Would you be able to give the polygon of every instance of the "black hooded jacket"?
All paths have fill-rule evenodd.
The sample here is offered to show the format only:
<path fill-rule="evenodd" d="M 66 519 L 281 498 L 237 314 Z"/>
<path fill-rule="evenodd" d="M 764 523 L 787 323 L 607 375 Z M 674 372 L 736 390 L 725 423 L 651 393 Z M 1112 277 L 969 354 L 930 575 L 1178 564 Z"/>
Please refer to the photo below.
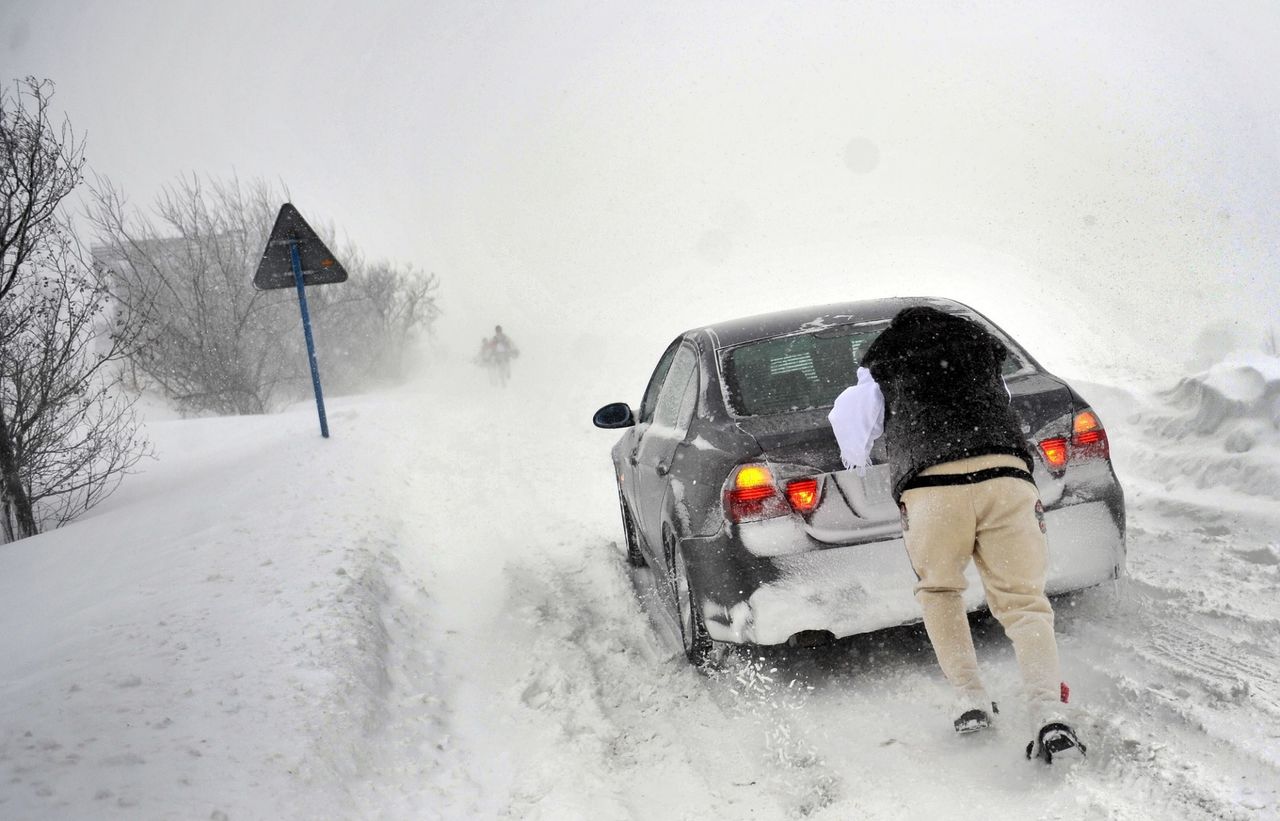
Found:
<path fill-rule="evenodd" d="M 1021 431 L 1021 425 L 1002 380 L 1002 366 L 1008 352 L 1004 344 L 978 323 L 928 307 L 903 308 L 864 354 L 862 362 L 880 386 L 885 402 L 884 428 L 895 500 L 919 472 L 933 465 L 980 455 L 1009 454 L 1023 458 L 1029 472 L 1033 465 Z"/>

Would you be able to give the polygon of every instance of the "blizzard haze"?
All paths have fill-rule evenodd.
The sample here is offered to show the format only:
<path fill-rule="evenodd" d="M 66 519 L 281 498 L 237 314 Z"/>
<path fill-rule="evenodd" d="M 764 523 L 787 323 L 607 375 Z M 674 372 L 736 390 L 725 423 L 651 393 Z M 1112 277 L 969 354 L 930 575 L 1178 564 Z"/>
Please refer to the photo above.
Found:
<path fill-rule="evenodd" d="M 332 439 L 321 440 L 309 398 L 272 414 L 186 418 L 148 396 L 146 429 L 159 457 L 80 520 L 0 548 L 0 817 L 55 819 L 751 819 L 770 820 L 922 817 L 1233 821 L 1280 817 L 1280 358 L 1257 350 L 1268 326 L 1279 332 L 1280 4 L 1117 3 L 1080 12 L 1057 3 L 841 3 L 333 2 L 0 0 L 0 80 L 31 74 L 57 82 L 56 104 L 87 137 L 88 163 L 143 207 L 182 173 L 281 182 L 308 221 L 332 224 L 370 258 L 409 263 L 440 276 L 443 315 L 422 369 L 396 387 L 328 398 Z M 978 655 L 1002 714 L 990 732 L 960 739 L 952 730 L 948 691 L 927 638 L 909 626 L 808 651 L 758 647 L 705 676 L 686 665 L 675 617 L 656 594 L 668 571 L 628 567 L 610 451 L 618 433 L 591 428 L 590 413 L 609 400 L 638 401 L 657 356 L 680 330 L 756 312 L 895 294 L 959 298 L 993 319 L 1083 394 L 1104 420 L 1126 501 L 1127 575 L 1058 604 L 1056 630 L 1087 759 L 1074 767 L 1029 765 L 1015 656 L 998 626 L 977 627 Z M 521 349 L 505 389 L 471 361 L 496 323 Z"/>
<path fill-rule="evenodd" d="M 1252 344 L 1280 307 L 1274 229 L 1280 184 L 1280 10 L 1273 4 L 1120 3 L 1084 11 L 1047 3 L 924 4 L 909 12 L 843 3 L 652 4 L 384 3 L 371 9 L 340 2 L 111 3 L 11 0 L 0 9 L 4 76 L 34 73 L 58 82 L 57 102 L 89 136 L 89 162 L 142 205 L 180 172 L 282 179 L 308 218 L 330 219 L 368 254 L 415 262 L 443 277 L 442 341 L 467 354 L 500 321 L 529 352 L 542 335 L 592 345 L 636 384 L 667 340 L 687 327 L 779 307 L 888 295 L 939 294 L 967 301 L 1005 326 L 1053 370 L 1169 375 L 1182 370 L 1201 327 L 1212 322 L 1241 344 Z"/>

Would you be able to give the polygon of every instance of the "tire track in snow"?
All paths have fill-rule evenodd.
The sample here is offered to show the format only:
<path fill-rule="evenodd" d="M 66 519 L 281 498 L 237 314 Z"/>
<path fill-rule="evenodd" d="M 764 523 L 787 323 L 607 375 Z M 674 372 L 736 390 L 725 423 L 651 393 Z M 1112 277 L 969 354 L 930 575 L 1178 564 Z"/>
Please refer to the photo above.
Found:
<path fill-rule="evenodd" d="M 513 647 L 520 647 L 521 658 L 512 660 L 519 670 L 508 696 L 520 709 L 511 710 L 513 719 L 548 738 L 556 753 L 527 769 L 516 785 L 507 814 L 514 818 L 700 818 L 740 812 L 745 795 L 731 794 L 753 779 L 752 762 L 735 751 L 734 726 L 725 726 L 700 677 L 681 665 L 672 664 L 650 632 L 611 546 L 601 545 L 584 558 L 511 565 L 507 572 L 510 589 L 507 618 Z M 719 748 L 719 757 L 705 754 Z"/>
<path fill-rule="evenodd" d="M 1255 720 L 1240 673 L 1253 667 L 1214 649 L 1194 623 L 1165 617 L 1157 604 L 1132 583 L 1118 602 L 1097 592 L 1085 598 L 1062 627 L 1064 651 L 1088 668 L 1076 684 L 1083 706 L 1083 731 L 1090 740 L 1090 765 L 1106 778 L 1080 782 L 1101 805 L 1137 813 L 1145 807 L 1157 817 L 1175 817 L 1216 819 L 1256 817 L 1258 810 L 1280 810 L 1275 784 L 1280 783 L 1280 770 L 1273 755 L 1247 741 Z M 1232 663 L 1216 666 L 1213 659 Z"/>
<path fill-rule="evenodd" d="M 821 812 L 839 803 L 845 791 L 844 779 L 827 761 L 809 737 L 806 728 L 806 699 L 813 688 L 770 663 L 767 656 L 755 654 L 739 655 L 730 658 L 723 668 L 710 675 L 713 696 L 725 715 L 753 720 L 762 736 L 761 750 L 766 784 L 780 799 L 789 817 L 805 818 Z"/>
<path fill-rule="evenodd" d="M 408 468 L 414 488 L 405 500 L 428 498 L 448 475 L 451 501 L 443 515 L 465 527 L 427 520 L 411 531 L 446 542 L 429 560 L 441 617 L 459 633 L 442 651 L 457 733 L 449 759 L 485 784 L 480 817 L 543 818 L 692 818 L 753 816 L 763 820 L 797 817 L 810 805 L 794 778 L 771 780 L 765 721 L 756 708 L 722 705 L 723 687 L 694 672 L 651 627 L 615 544 L 617 525 L 606 455 L 607 444 L 564 417 L 565 397 L 471 389 L 461 384 L 458 398 L 470 394 L 473 401 L 432 406 L 435 441 L 404 442 L 404 453 L 432 454 Z M 813 759 L 791 753 L 804 771 L 817 772 Z M 493 509 L 494 491 L 520 488 L 500 495 L 501 509 Z M 583 476 L 601 480 L 582 487 Z M 474 436 L 478 424 L 487 435 Z"/>
<path fill-rule="evenodd" d="M 1274 545 L 1269 541 L 1280 527 L 1280 521 L 1250 513 L 1232 513 L 1170 499 L 1158 493 L 1129 508 L 1136 530 L 1131 539 L 1131 576 L 1127 583 L 1127 618 L 1139 620 L 1146 642 L 1132 642 L 1132 652 L 1142 655 L 1158 668 L 1198 685 L 1219 704 L 1247 704 L 1263 711 L 1274 723 L 1280 723 L 1280 648 L 1274 640 L 1280 627 L 1280 604 L 1273 595 L 1280 580 L 1280 565 L 1261 563 L 1254 556 L 1271 558 Z"/>
<path fill-rule="evenodd" d="M 1167 631 L 1151 636 L 1150 649 L 1139 647 L 1134 649 L 1166 668 L 1193 680 L 1219 701 L 1238 705 L 1247 703 L 1270 714 L 1273 719 L 1280 719 L 1280 686 L 1275 679 L 1280 663 L 1273 654 L 1250 641 L 1238 642 L 1224 636 L 1206 640 L 1205 633 L 1179 625 L 1166 625 Z"/>
<path fill-rule="evenodd" d="M 752 749 L 756 750 L 762 767 L 762 787 L 777 798 L 786 817 L 806 818 L 837 803 L 843 793 L 843 777 L 830 766 L 809 737 L 805 713 L 807 695 L 814 689 L 798 676 L 775 664 L 776 648 L 740 648 L 728 656 L 720 667 L 705 671 L 705 693 L 714 701 L 725 718 L 751 725 L 756 736 Z M 667 662 L 682 668 L 686 665 L 677 620 L 657 591 L 658 579 L 649 568 L 632 569 L 623 564 L 620 571 L 628 576 Z"/>
<path fill-rule="evenodd" d="M 579 566 L 523 565 L 512 568 L 512 612 L 535 630 L 527 657 L 538 660 L 520 677 L 519 701 L 528 708 L 550 716 L 559 726 L 559 757 L 571 746 L 575 760 L 603 763 L 602 771 L 592 773 L 589 762 L 577 771 L 578 783 L 604 800 L 604 818 L 672 818 L 739 817 L 748 807 L 755 818 L 794 819 L 818 815 L 842 801 L 843 780 L 808 739 L 805 718 L 807 688 L 796 679 L 784 680 L 764 657 L 734 657 L 724 669 L 704 676 L 690 668 L 642 602 L 654 605 L 630 576 L 616 547 L 600 545 Z M 562 767 L 547 767 L 525 780 L 510 808 L 511 817 L 562 817 L 566 806 L 556 803 Z M 702 796 L 700 807 L 673 806 L 671 796 Z M 665 785 L 661 794 L 642 783 L 655 781 Z"/>

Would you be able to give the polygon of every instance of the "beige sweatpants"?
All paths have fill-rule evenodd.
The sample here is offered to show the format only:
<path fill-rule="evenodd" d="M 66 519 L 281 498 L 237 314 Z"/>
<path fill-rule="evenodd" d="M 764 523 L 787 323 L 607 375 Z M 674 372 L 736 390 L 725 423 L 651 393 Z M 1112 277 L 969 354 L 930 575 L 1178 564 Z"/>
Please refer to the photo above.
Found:
<path fill-rule="evenodd" d="M 1037 728 L 1050 720 L 1061 720 L 1059 664 L 1052 609 L 1044 593 L 1048 555 L 1037 488 L 1030 481 L 1006 476 L 975 484 L 911 489 L 902 494 L 904 538 L 909 556 L 919 580 L 914 591 L 923 608 L 924 624 L 944 674 L 957 691 L 964 706 L 989 709 L 990 701 L 980 678 L 974 646 L 961 594 L 967 585 L 964 573 L 971 559 L 977 564 L 989 607 L 1013 644 L 1030 710 L 1030 718 Z M 1024 461 L 1009 455 L 990 455 L 944 463 L 924 470 L 921 475 L 965 473 L 1001 466 L 1026 468 Z"/>

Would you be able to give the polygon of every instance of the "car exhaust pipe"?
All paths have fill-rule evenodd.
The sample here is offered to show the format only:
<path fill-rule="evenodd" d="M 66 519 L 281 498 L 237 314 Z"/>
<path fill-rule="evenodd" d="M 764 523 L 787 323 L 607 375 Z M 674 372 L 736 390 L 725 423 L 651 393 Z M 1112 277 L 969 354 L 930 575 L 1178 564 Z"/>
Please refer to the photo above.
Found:
<path fill-rule="evenodd" d="M 821 646 L 831 643 L 835 640 L 834 634 L 827 630 L 804 630 L 791 635 L 787 641 L 788 646 L 809 648 Z"/>

